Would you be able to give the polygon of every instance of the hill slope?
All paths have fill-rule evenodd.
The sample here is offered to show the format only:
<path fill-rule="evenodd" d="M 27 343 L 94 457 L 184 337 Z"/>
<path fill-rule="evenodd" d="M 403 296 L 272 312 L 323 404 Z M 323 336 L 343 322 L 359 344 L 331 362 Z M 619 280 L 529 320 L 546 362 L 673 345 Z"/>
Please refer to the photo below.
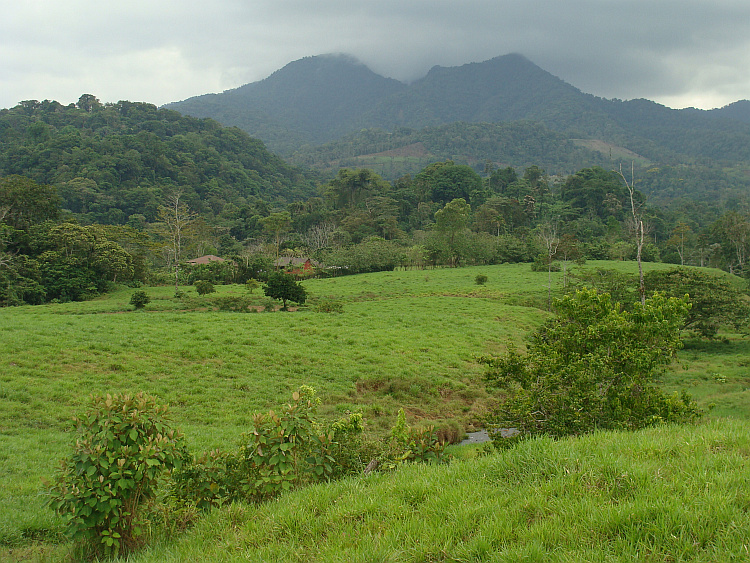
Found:
<path fill-rule="evenodd" d="M 750 442 L 747 423 L 727 420 L 688 428 L 659 427 L 636 433 L 599 433 L 571 440 L 538 439 L 499 454 L 444 466 L 407 466 L 391 474 L 370 475 L 306 489 L 261 506 L 234 505 L 211 513 L 198 527 L 173 543 L 155 547 L 132 557 L 133 562 L 208 561 L 383 561 L 406 562 L 431 561 L 725 561 L 746 559 L 750 500 L 745 490 Z"/>
<path fill-rule="evenodd" d="M 123 223 L 131 214 L 142 214 L 152 222 L 165 193 L 171 190 L 183 191 L 193 210 L 219 214 L 226 203 L 240 205 L 249 198 L 257 197 L 269 200 L 287 201 L 306 198 L 314 194 L 316 177 L 288 164 L 265 148 L 263 143 L 237 128 L 223 127 L 216 121 L 185 116 L 147 103 L 122 102 L 102 105 L 92 96 L 84 95 L 77 105 L 63 106 L 56 102 L 25 102 L 11 109 L 0 111 L 0 176 L 15 174 L 27 176 L 39 183 L 55 185 L 63 199 L 63 207 L 76 213 L 89 214 L 88 220 L 104 223 Z"/>

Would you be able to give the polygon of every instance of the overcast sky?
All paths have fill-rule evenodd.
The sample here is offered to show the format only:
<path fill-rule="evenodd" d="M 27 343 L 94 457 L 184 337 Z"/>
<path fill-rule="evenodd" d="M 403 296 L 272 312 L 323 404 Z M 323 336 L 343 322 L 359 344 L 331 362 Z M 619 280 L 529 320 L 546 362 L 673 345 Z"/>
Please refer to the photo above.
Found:
<path fill-rule="evenodd" d="M 451 66 L 480 61 L 513 52 L 522 54 L 541 67 L 583 91 L 608 98 L 646 98 L 677 108 L 692 106 L 707 109 L 750 98 L 750 2 L 746 0 L 222 0 L 128 0 L 117 2 L 79 0 L 27 0 L 5 3 L 0 20 L 0 108 L 11 108 L 24 99 L 53 99 L 65 104 L 77 101 L 82 92 L 93 94 L 103 102 L 144 101 L 159 105 L 210 92 L 219 92 L 264 78 L 287 63 L 306 56 L 333 53 L 350 53 L 379 73 L 405 82 L 421 77 L 434 65 Z"/>

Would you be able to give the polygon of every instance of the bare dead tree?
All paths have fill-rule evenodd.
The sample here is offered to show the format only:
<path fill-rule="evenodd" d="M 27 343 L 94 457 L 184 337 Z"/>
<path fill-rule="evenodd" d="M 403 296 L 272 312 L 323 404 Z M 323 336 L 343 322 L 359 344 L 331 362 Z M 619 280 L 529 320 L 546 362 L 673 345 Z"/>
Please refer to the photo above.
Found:
<path fill-rule="evenodd" d="M 631 206 L 632 220 L 631 228 L 635 238 L 637 251 L 636 256 L 639 272 L 639 293 L 642 305 L 645 305 L 645 287 L 643 270 L 642 265 L 642 251 L 645 240 L 645 234 L 644 223 L 642 217 L 642 203 L 636 203 L 635 198 L 634 163 L 631 161 L 631 180 L 629 182 L 622 171 L 622 164 L 617 172 L 624 182 L 629 193 L 629 197 Z"/>
<path fill-rule="evenodd" d="M 314 225 L 308 229 L 303 238 L 304 241 L 311 253 L 323 248 L 330 246 L 332 240 L 333 234 L 337 227 L 332 221 L 326 221 L 321 223 Z"/>
<path fill-rule="evenodd" d="M 539 240 L 543 243 L 547 251 L 548 273 L 548 310 L 551 311 L 551 289 L 552 281 L 551 277 L 552 267 L 552 261 L 557 251 L 560 244 L 560 237 L 558 236 L 557 223 L 555 222 L 547 222 L 539 225 L 538 236 Z"/>
<path fill-rule="evenodd" d="M 179 274 L 179 264 L 182 257 L 183 240 L 186 234 L 187 227 L 196 219 L 197 214 L 191 211 L 185 203 L 181 202 L 182 192 L 176 192 L 167 198 L 167 206 L 159 206 L 159 217 L 165 226 L 169 236 L 170 250 L 169 254 L 173 257 L 174 261 L 175 290 L 175 294 L 178 294 Z"/>

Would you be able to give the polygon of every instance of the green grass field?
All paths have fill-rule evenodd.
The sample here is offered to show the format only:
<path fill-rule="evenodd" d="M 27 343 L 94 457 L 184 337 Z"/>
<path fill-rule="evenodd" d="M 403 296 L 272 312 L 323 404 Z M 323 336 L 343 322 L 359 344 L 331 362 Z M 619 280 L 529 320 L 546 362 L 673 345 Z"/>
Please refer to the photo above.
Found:
<path fill-rule="evenodd" d="M 549 315 L 543 309 L 547 298 L 547 273 L 532 273 L 528 264 L 449 269 L 389 272 L 304 282 L 313 303 L 290 313 L 242 313 L 214 311 L 209 296 L 200 299 L 193 288 L 185 288 L 189 300 L 173 299 L 174 287 L 146 288 L 153 302 L 136 312 L 127 304 L 133 291 L 125 288 L 90 302 L 0 309 L 0 507 L 0 545 L 21 557 L 35 540 L 54 541 L 61 530 L 60 522 L 45 506 L 41 478 L 49 478 L 70 444 L 70 418 L 84 409 L 90 394 L 145 391 L 170 404 L 173 419 L 194 450 L 233 447 L 255 413 L 281 404 L 301 383 L 315 387 L 323 401 L 322 414 L 333 417 L 347 411 L 362 411 L 370 434 L 382 434 L 392 426 L 399 408 L 404 407 L 410 424 L 425 422 L 473 429 L 488 398 L 475 357 L 522 345 L 524 337 Z M 663 384 L 669 389 L 687 389 L 704 405 L 717 404 L 709 416 L 749 420 L 750 345 L 738 335 L 727 335 L 727 342 L 688 341 Z M 321 297 L 330 297 L 343 304 L 343 313 L 315 313 L 314 300 Z M 248 295 L 243 286 L 217 286 L 218 296 Z M 606 262 L 588 264 L 635 271 L 635 264 Z M 267 300 L 258 289 L 253 296 L 260 307 Z M 489 276 L 485 286 L 474 284 L 479 273 Z M 553 276 L 554 287 L 560 287 L 561 273 Z"/>

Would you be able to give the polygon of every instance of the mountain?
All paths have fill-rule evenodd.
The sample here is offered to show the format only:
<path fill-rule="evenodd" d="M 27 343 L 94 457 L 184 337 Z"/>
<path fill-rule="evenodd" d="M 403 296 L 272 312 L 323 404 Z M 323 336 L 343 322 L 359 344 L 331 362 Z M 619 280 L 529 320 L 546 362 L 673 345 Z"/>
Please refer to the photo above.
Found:
<path fill-rule="evenodd" d="M 633 152 L 650 160 L 674 163 L 719 160 L 727 162 L 750 162 L 750 102 L 744 101 L 716 110 L 675 110 L 648 100 L 608 100 L 585 93 L 542 69 L 521 55 L 509 54 L 481 62 L 452 67 L 434 67 L 422 78 L 408 85 L 377 75 L 349 56 L 315 56 L 290 63 L 266 79 L 224 93 L 197 97 L 167 105 L 171 109 L 201 117 L 211 117 L 225 124 L 237 126 L 266 142 L 270 149 L 288 156 L 307 144 L 322 144 L 368 128 L 378 128 L 391 132 L 401 128 L 419 129 L 453 123 L 503 123 L 523 120 L 538 123 L 571 139 L 599 140 Z"/>
<path fill-rule="evenodd" d="M 407 86 L 397 81 L 382 77 L 348 55 L 324 55 L 304 58 L 290 63 L 267 78 L 220 94 L 208 94 L 164 106 L 197 117 L 210 117 L 222 123 L 236 126 L 261 139 L 273 150 L 288 153 L 304 143 L 317 144 L 333 140 L 364 126 L 361 117 L 382 100 L 405 90 Z"/>
<path fill-rule="evenodd" d="M 709 113 L 717 116 L 744 122 L 750 123 L 750 100 L 741 100 L 720 108 L 708 111 Z"/>

